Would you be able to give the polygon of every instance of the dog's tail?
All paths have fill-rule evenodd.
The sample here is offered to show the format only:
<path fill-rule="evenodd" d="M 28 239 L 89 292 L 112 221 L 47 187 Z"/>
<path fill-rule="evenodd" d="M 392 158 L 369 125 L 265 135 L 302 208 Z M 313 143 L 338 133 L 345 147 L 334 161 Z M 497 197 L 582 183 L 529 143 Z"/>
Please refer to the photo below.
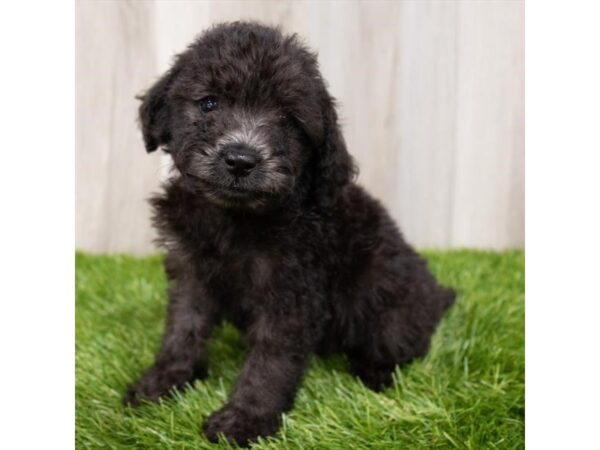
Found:
<path fill-rule="evenodd" d="M 456 292 L 454 289 L 442 286 L 440 288 L 440 296 L 444 312 L 448 309 L 455 303 L 456 297 Z"/>

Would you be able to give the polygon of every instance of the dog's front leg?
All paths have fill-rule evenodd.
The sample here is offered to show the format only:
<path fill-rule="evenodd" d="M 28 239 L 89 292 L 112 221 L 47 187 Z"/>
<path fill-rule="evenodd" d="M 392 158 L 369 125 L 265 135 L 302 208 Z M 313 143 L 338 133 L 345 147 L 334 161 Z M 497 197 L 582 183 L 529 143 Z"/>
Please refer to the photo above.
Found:
<path fill-rule="evenodd" d="M 166 327 L 160 350 L 155 359 L 155 363 L 143 374 L 141 378 L 128 389 L 124 401 L 135 406 L 142 400 L 156 401 L 160 397 L 170 393 L 174 389 L 180 389 L 193 380 L 203 378 L 207 375 L 206 350 L 206 345 L 215 323 L 217 313 L 215 304 L 211 297 L 207 294 L 200 281 L 187 275 L 173 279 L 169 294 L 169 303 Z"/>
<path fill-rule="evenodd" d="M 311 351 L 310 335 L 303 337 L 307 330 L 290 327 L 290 321 L 273 319 L 262 320 L 252 347 L 229 401 L 224 407 L 211 415 L 204 424 L 203 428 L 209 440 L 216 442 L 221 432 L 227 439 L 245 446 L 259 436 L 267 436 L 275 433 L 279 427 L 282 413 L 291 409 Z"/>

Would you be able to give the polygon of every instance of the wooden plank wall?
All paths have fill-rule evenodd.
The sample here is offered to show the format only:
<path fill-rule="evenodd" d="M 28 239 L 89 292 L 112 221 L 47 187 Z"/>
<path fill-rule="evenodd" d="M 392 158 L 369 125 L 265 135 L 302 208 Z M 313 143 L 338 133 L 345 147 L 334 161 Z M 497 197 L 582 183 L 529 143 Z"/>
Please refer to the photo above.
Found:
<path fill-rule="evenodd" d="M 302 35 L 310 46 L 318 51 L 322 71 L 339 103 L 346 139 L 361 168 L 359 181 L 388 206 L 409 240 L 421 247 L 468 247 L 491 248 L 522 247 L 524 243 L 524 9 L 522 1 L 252 1 L 78 1 L 76 8 L 76 133 L 76 247 L 90 251 L 147 253 L 153 249 L 148 207 L 144 199 L 156 189 L 169 163 L 166 155 L 145 155 L 137 124 L 135 95 L 148 86 L 169 66 L 173 54 L 183 49 L 201 30 L 215 22 L 242 19 L 256 19 Z"/>

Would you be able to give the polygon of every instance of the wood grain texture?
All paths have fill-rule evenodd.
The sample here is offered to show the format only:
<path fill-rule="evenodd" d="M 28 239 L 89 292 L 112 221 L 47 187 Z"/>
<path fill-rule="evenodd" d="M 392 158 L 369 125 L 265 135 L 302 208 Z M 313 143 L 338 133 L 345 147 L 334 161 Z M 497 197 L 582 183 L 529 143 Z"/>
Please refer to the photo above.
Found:
<path fill-rule="evenodd" d="M 523 158 L 524 126 L 524 54 L 522 38 L 524 31 L 523 11 L 512 2 L 501 1 L 462 3 L 458 5 L 459 16 L 458 37 L 458 108 L 456 114 L 456 159 L 451 243 L 460 246 L 486 246 L 491 243 L 498 247 L 513 245 L 522 246 L 524 242 Z"/>
<path fill-rule="evenodd" d="M 76 247 L 93 251 L 145 253 L 152 248 L 153 231 L 150 226 L 150 212 L 145 201 L 151 191 L 156 190 L 160 180 L 158 159 L 146 157 L 136 119 L 138 102 L 133 97 L 153 80 L 156 63 L 154 36 L 154 4 L 146 2 L 95 2 L 83 1 L 76 4 Z"/>
<path fill-rule="evenodd" d="M 410 241 L 421 247 L 523 247 L 524 240 L 524 9 L 521 1 L 238 1 L 205 1 L 81 1 L 76 4 L 77 58 L 76 246 L 87 250 L 144 253 L 152 251 L 148 206 L 144 201 L 166 175 L 170 163 L 166 155 L 146 155 L 135 120 L 137 105 L 133 98 L 168 68 L 174 54 L 182 50 L 200 31 L 216 22 L 253 18 L 301 35 L 310 46 L 318 51 L 321 68 L 337 101 L 348 146 L 360 165 L 359 181 L 388 207 Z"/>

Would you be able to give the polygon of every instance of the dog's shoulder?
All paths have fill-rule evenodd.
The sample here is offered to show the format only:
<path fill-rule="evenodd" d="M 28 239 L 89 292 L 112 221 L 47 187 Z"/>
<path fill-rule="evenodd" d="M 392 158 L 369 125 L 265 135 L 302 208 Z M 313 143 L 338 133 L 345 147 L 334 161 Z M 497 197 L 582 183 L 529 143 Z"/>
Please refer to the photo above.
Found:
<path fill-rule="evenodd" d="M 153 213 L 152 217 L 153 223 L 159 234 L 159 245 L 166 239 L 170 241 L 176 240 L 189 242 L 209 236 L 217 230 L 222 230 L 226 224 L 224 220 L 222 211 L 206 200 L 203 196 L 199 196 L 189 189 L 179 179 L 172 179 L 163 184 L 161 191 L 150 198 Z"/>
<path fill-rule="evenodd" d="M 384 206 L 361 186 L 355 183 L 348 183 L 343 189 L 333 210 L 335 217 L 339 218 L 340 222 L 352 228 L 359 227 L 371 227 L 379 224 L 384 220 L 388 220 L 389 216 Z"/>

